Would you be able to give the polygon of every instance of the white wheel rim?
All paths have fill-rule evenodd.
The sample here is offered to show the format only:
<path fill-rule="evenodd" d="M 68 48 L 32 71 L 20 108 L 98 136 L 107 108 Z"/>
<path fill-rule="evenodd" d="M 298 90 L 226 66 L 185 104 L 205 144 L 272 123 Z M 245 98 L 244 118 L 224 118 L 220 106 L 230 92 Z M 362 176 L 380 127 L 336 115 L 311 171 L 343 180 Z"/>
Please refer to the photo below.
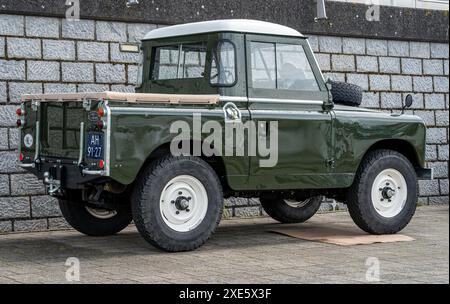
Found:
<path fill-rule="evenodd" d="M 394 169 L 386 169 L 379 173 L 375 179 L 372 186 L 371 195 L 372 202 L 375 209 L 378 214 L 386 218 L 392 218 L 399 214 L 403 209 L 406 203 L 407 197 L 407 187 L 406 180 L 400 172 Z"/>
<path fill-rule="evenodd" d="M 97 208 L 89 207 L 90 206 L 85 206 L 86 209 L 88 213 L 92 215 L 94 217 L 100 219 L 109 219 L 113 217 L 117 214 L 117 212 L 113 210 L 109 210 Z"/>
<path fill-rule="evenodd" d="M 284 199 L 285 203 L 291 207 L 296 208 L 300 208 L 304 207 L 310 202 L 311 198 L 309 198 L 307 199 L 302 201 L 298 201 L 290 199 Z"/>
<path fill-rule="evenodd" d="M 206 189 L 198 179 L 189 175 L 180 175 L 169 181 L 165 186 L 160 197 L 160 209 L 161 215 L 165 223 L 172 229 L 178 232 L 187 232 L 196 228 L 203 220 L 205 218 L 208 207 L 208 198 Z"/>

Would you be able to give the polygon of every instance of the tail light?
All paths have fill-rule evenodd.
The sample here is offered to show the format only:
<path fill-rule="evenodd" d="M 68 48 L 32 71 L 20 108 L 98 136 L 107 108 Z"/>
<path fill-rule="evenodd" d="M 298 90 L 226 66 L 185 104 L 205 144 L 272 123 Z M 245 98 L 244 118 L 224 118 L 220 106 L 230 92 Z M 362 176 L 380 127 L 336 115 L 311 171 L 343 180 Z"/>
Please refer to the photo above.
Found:
<path fill-rule="evenodd" d="M 24 157 L 23 153 L 20 153 L 19 156 L 19 160 L 22 161 L 23 161 Z"/>
<path fill-rule="evenodd" d="M 99 160 L 98 165 L 99 168 L 102 169 L 103 169 L 105 164 L 104 161 L 105 160 Z"/>
<path fill-rule="evenodd" d="M 25 110 L 21 109 L 23 108 L 19 108 L 16 110 L 16 114 L 19 116 L 21 116 L 25 115 Z"/>
<path fill-rule="evenodd" d="M 17 108 L 16 111 L 16 113 L 19 118 L 16 122 L 17 127 L 19 127 L 23 126 L 25 122 L 22 117 L 23 116 L 25 115 L 25 110 L 21 108 Z"/>
<path fill-rule="evenodd" d="M 105 125 L 103 120 L 98 120 L 96 124 L 99 129 L 103 129 Z"/>
<path fill-rule="evenodd" d="M 104 117 L 105 115 L 105 109 L 103 107 L 99 107 L 97 111 L 98 116 L 100 117 Z"/>

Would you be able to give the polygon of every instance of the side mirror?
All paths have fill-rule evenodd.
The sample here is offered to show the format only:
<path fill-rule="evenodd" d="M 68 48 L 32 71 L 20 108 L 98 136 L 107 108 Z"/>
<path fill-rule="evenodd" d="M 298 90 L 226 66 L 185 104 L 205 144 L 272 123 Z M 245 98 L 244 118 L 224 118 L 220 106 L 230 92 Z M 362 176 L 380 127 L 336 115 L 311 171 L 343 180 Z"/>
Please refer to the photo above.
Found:
<path fill-rule="evenodd" d="M 412 106 L 413 100 L 413 96 L 410 94 L 408 94 L 405 98 L 405 107 L 407 107 L 408 108 Z"/>
<path fill-rule="evenodd" d="M 405 109 L 411 107 L 413 103 L 413 96 L 410 94 L 409 94 L 405 97 L 405 101 L 404 105 L 402 109 L 402 114 L 403 114 Z"/>

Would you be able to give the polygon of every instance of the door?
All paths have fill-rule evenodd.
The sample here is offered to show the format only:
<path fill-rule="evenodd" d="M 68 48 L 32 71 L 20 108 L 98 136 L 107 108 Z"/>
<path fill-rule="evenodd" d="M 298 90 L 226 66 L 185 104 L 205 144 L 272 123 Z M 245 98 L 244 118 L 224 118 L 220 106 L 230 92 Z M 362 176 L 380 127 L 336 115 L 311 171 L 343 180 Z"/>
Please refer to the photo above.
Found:
<path fill-rule="evenodd" d="M 302 189 L 323 188 L 327 185 L 332 168 L 332 117 L 330 111 L 323 106 L 328 100 L 328 95 L 323 78 L 306 39 L 281 38 L 277 37 L 249 35 L 246 38 L 247 62 L 247 74 L 249 109 L 252 120 L 257 127 L 254 139 L 257 143 L 257 155 L 250 158 L 250 184 L 257 189 Z"/>

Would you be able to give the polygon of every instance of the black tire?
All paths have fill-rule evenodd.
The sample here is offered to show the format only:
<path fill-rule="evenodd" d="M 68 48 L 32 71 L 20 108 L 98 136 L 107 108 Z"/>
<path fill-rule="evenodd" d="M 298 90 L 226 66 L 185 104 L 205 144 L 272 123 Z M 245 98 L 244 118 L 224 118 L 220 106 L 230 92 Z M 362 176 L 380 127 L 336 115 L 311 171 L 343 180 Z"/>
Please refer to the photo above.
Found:
<path fill-rule="evenodd" d="M 348 83 L 331 81 L 330 80 L 327 82 L 331 84 L 331 92 L 332 98 L 334 103 L 352 106 L 359 106 L 362 101 L 362 89 L 360 86 Z"/>
<path fill-rule="evenodd" d="M 372 234 L 393 234 L 402 230 L 410 221 L 415 212 L 418 195 L 418 183 L 416 174 L 412 165 L 408 159 L 400 153 L 390 150 L 383 150 L 370 151 L 364 158 L 358 170 L 353 184 L 350 188 L 348 193 L 347 200 L 348 209 L 351 216 L 355 223 L 363 230 Z M 397 210 L 400 210 L 397 214 L 393 213 L 392 216 L 385 216 L 376 210 L 372 197 L 372 186 L 376 187 L 374 183 L 377 177 L 382 172 L 387 169 L 393 169 L 399 172 L 403 177 L 406 183 L 406 199 L 404 205 Z M 382 194 L 383 188 L 377 188 Z M 385 198 L 380 198 L 380 201 L 385 201 Z M 399 191 L 394 195 L 400 195 Z"/>
<path fill-rule="evenodd" d="M 144 239 L 156 247 L 169 252 L 174 252 L 194 250 L 204 244 L 216 228 L 221 219 L 223 208 L 223 197 L 221 184 L 216 174 L 209 164 L 197 157 L 183 156 L 176 157 L 168 155 L 152 163 L 140 174 L 132 194 L 132 212 L 134 221 L 138 230 Z M 160 203 L 161 195 L 169 182 L 174 178 L 181 176 L 188 176 L 193 177 L 200 182 L 206 191 L 207 202 L 206 213 L 199 223 L 189 231 L 178 231 L 170 227 L 165 221 L 162 214 Z M 161 203 L 171 204 L 173 200 L 162 202 Z M 184 212 L 187 210 L 182 210 L 178 212 Z M 196 211 L 191 210 L 192 214 Z"/>
<path fill-rule="evenodd" d="M 316 196 L 309 199 L 309 201 L 303 205 L 300 204 L 298 207 L 290 206 L 285 200 L 281 198 L 272 199 L 264 198 L 260 198 L 261 204 L 266 213 L 274 219 L 282 223 L 302 223 L 306 221 L 316 214 L 320 207 L 323 200 L 323 196 Z"/>
<path fill-rule="evenodd" d="M 95 217 L 92 213 L 88 212 L 87 206 L 93 210 L 93 206 L 88 206 L 83 201 L 73 200 L 59 199 L 59 204 L 62 215 L 69 224 L 71 226 L 78 231 L 89 236 L 107 236 L 115 234 L 121 231 L 131 223 L 132 219 L 131 212 L 129 204 L 119 209 L 115 210 L 115 215 L 109 218 L 103 218 Z"/>

